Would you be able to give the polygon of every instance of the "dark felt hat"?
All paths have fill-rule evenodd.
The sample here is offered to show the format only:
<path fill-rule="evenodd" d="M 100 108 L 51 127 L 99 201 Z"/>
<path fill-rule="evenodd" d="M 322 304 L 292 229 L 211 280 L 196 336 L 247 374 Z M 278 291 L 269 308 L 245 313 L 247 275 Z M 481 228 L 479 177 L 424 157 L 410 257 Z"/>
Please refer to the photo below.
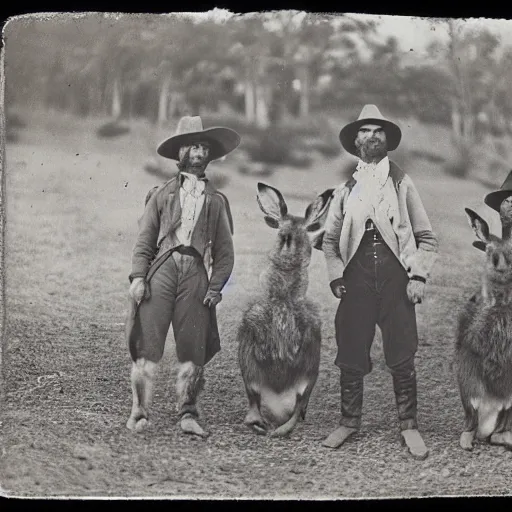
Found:
<path fill-rule="evenodd" d="M 388 152 L 397 148 L 401 140 L 402 134 L 400 128 L 394 123 L 386 119 L 380 112 L 376 105 L 370 104 L 364 106 L 357 120 L 345 126 L 340 132 L 339 137 L 341 143 L 345 150 L 354 155 L 357 155 L 357 150 L 355 144 L 355 140 L 358 132 L 361 127 L 366 124 L 374 124 L 382 126 L 386 134 Z"/>
<path fill-rule="evenodd" d="M 507 177 L 499 190 L 491 192 L 486 195 L 484 199 L 485 204 L 500 213 L 500 206 L 503 200 L 512 195 L 512 171 L 510 171 Z"/>

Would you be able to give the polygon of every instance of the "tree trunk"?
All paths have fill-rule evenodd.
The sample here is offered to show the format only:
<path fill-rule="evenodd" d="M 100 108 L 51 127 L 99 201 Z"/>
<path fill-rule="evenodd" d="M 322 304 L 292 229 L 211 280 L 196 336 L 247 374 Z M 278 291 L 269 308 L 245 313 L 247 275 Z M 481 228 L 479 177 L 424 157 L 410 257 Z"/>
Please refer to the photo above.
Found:
<path fill-rule="evenodd" d="M 467 111 L 464 113 L 462 121 L 463 121 L 463 134 L 464 138 L 468 141 L 472 141 L 474 138 L 474 117 L 472 113 Z"/>
<path fill-rule="evenodd" d="M 456 139 L 460 139 L 461 135 L 461 118 L 458 103 L 456 99 L 452 98 L 451 118 L 452 120 L 452 131 Z"/>
<path fill-rule="evenodd" d="M 172 78 L 169 73 L 164 79 L 161 86 L 160 91 L 158 109 L 158 117 L 157 121 L 160 126 L 167 121 L 168 117 L 169 96 L 169 92 Z"/>
<path fill-rule="evenodd" d="M 254 78 L 252 70 L 249 63 L 246 70 L 245 85 L 244 91 L 245 103 L 245 114 L 246 120 L 250 123 L 254 122 L 255 118 L 255 93 Z"/>
<path fill-rule="evenodd" d="M 300 107 L 299 114 L 301 118 L 305 118 L 309 116 L 310 104 L 310 83 L 309 70 L 306 65 L 300 67 L 299 74 L 299 78 L 301 87 L 300 92 Z"/>
<path fill-rule="evenodd" d="M 111 115 L 117 120 L 120 116 L 122 111 L 120 87 L 119 78 L 115 78 L 113 85 L 112 101 L 111 110 Z"/>
<path fill-rule="evenodd" d="M 178 99 L 178 93 L 174 93 L 170 95 L 170 98 L 168 111 L 168 115 L 171 119 L 175 114 L 177 109 Z"/>
<path fill-rule="evenodd" d="M 269 126 L 268 103 L 267 104 L 266 92 L 264 86 L 260 85 L 256 85 L 256 106 L 255 110 L 256 118 L 256 123 L 259 128 L 266 128 Z"/>

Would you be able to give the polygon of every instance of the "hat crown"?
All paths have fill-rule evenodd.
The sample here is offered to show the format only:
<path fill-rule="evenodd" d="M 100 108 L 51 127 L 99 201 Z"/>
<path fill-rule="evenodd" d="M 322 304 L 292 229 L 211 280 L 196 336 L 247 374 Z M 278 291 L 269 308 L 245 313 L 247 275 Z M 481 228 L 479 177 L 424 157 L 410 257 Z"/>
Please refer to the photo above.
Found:
<path fill-rule="evenodd" d="M 179 120 L 175 135 L 178 135 L 203 131 L 203 126 L 202 121 L 200 116 L 184 116 Z"/>
<path fill-rule="evenodd" d="M 503 183 L 500 189 L 501 190 L 512 190 L 512 171 L 510 171 L 507 177 Z"/>
<path fill-rule="evenodd" d="M 358 121 L 360 120 L 367 119 L 380 119 L 385 120 L 384 116 L 381 113 L 376 105 L 372 104 L 368 104 L 363 107 L 363 108 L 359 116 Z"/>

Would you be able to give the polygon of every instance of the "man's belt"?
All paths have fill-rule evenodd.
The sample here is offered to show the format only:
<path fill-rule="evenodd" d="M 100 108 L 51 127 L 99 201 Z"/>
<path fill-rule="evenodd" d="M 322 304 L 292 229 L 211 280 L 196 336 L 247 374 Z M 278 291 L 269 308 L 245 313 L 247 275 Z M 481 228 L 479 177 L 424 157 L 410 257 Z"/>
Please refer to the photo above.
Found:
<path fill-rule="evenodd" d="M 200 258 L 201 256 L 195 248 L 191 246 L 187 246 L 181 245 L 177 247 L 173 250 L 183 255 L 191 256 Z"/>

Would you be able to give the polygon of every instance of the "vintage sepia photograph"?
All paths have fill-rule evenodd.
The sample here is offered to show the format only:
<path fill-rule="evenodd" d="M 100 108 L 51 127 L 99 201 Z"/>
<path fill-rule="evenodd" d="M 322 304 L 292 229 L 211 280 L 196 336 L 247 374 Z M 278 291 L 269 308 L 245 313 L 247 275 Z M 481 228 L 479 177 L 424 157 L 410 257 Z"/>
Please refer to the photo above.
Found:
<path fill-rule="evenodd" d="M 0 402 L 0 493 L 7 498 L 104 498 L 321 500 L 510 495 L 512 487 L 512 56 L 512 20 L 484 18 L 435 18 L 280 10 L 242 14 L 218 8 L 205 12 L 156 14 L 82 12 L 26 14 L 9 18 L 2 28 L 2 318 Z"/>

